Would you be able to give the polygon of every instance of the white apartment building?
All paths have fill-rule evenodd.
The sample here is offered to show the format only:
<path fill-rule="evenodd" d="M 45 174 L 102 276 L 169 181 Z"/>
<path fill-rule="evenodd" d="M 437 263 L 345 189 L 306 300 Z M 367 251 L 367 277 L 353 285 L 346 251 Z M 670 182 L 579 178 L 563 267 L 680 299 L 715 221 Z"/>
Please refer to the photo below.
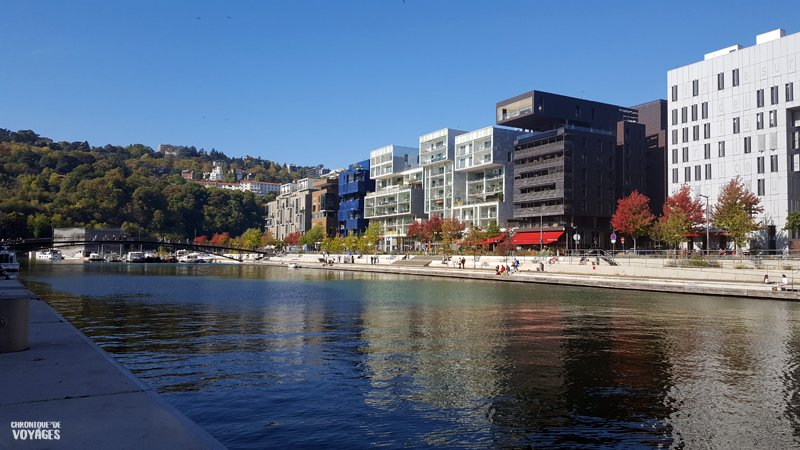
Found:
<path fill-rule="evenodd" d="M 455 138 L 467 132 L 446 128 L 441 130 L 421 136 L 419 140 L 419 153 L 420 165 L 424 168 L 423 172 L 425 195 L 424 212 L 429 216 L 438 215 L 443 218 L 450 218 L 455 198 L 465 198 L 466 181 L 466 174 L 462 172 L 455 172 Z"/>
<path fill-rule="evenodd" d="M 377 221 L 383 226 L 384 234 L 380 245 L 384 251 L 407 251 L 406 235 L 410 224 L 424 216 L 423 168 L 419 166 L 417 149 L 413 148 L 390 145 L 370 152 L 370 177 L 375 180 L 376 191 L 366 195 L 364 201 L 364 217 L 372 221 Z"/>
<path fill-rule="evenodd" d="M 504 226 L 509 218 L 513 218 L 513 186 L 514 168 L 513 164 L 514 141 L 519 132 L 490 126 L 479 130 L 455 136 L 455 174 L 465 174 L 463 196 L 454 195 L 451 215 L 465 223 L 468 228 L 475 226 L 485 229 L 493 220 L 499 226 Z"/>
<path fill-rule="evenodd" d="M 240 186 L 239 190 L 245 191 L 249 191 L 261 197 L 269 194 L 276 193 L 280 192 L 280 184 L 276 183 L 253 181 L 241 181 L 238 185 Z"/>
<path fill-rule="evenodd" d="M 764 249 L 800 248 L 799 236 L 791 236 L 784 231 L 787 214 L 800 208 L 800 101 L 795 99 L 795 85 L 800 86 L 800 34 L 787 35 L 780 29 L 757 36 L 756 45 L 747 48 L 737 45 L 707 54 L 703 61 L 668 71 L 668 149 L 667 173 L 668 191 L 671 195 L 684 183 L 689 184 L 695 193 L 709 196 L 710 205 L 714 205 L 721 187 L 739 175 L 747 187 L 759 196 L 765 211 L 758 217 L 765 228 L 754 236 L 752 245 Z M 711 248 L 729 247 L 723 235 L 712 237 Z M 705 240 L 700 237 L 695 246 L 702 249 Z"/>

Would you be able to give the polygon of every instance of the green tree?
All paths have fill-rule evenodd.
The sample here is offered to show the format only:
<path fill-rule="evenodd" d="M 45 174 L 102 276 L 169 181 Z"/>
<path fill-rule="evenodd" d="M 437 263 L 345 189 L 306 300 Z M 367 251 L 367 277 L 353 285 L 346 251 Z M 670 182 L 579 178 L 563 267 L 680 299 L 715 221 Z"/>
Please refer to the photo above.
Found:
<path fill-rule="evenodd" d="M 738 253 L 742 247 L 747 244 L 750 234 L 760 228 L 756 220 L 756 214 L 763 211 L 759 198 L 745 187 L 740 177 L 737 176 L 721 188 L 711 216 L 712 223 L 717 227 L 725 231 L 736 247 Z"/>
<path fill-rule="evenodd" d="M 299 241 L 299 245 L 306 245 L 312 247 L 316 247 L 317 243 L 321 243 L 326 237 L 326 233 L 324 228 L 321 224 L 317 224 L 302 235 Z"/>
<path fill-rule="evenodd" d="M 260 228 L 249 228 L 239 237 L 239 241 L 245 246 L 252 247 L 259 247 L 261 243 L 262 234 Z"/>
<path fill-rule="evenodd" d="M 500 230 L 496 222 L 497 221 L 491 221 L 486 230 L 485 229 L 486 239 L 487 239 L 496 237 L 500 235 Z"/>
<path fill-rule="evenodd" d="M 383 227 L 381 223 L 373 220 L 369 224 L 365 231 L 363 236 L 367 241 L 367 250 L 362 250 L 365 252 L 373 252 L 378 241 L 384 235 L 384 231 Z"/>
<path fill-rule="evenodd" d="M 456 243 L 463 236 L 463 232 L 465 228 L 465 224 L 455 217 L 451 217 L 443 220 L 441 226 L 441 232 L 443 251 L 448 256 L 453 254 L 452 245 Z"/>

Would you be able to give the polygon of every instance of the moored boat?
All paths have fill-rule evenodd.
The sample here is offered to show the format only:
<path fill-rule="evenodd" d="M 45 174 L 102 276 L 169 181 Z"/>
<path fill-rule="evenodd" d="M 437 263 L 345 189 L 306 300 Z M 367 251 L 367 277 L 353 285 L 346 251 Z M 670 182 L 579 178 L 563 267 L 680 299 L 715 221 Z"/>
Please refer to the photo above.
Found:
<path fill-rule="evenodd" d="M 43 249 L 36 252 L 36 260 L 64 260 L 63 256 L 59 250 L 55 249 Z"/>
<path fill-rule="evenodd" d="M 15 252 L 8 249 L 8 247 L 2 247 L 0 250 L 0 270 L 8 272 L 18 272 L 20 268 L 20 265 L 17 261 Z"/>
<path fill-rule="evenodd" d="M 93 252 L 89 254 L 88 260 L 92 262 L 101 262 L 105 261 L 104 257 L 100 254 L 95 252 Z"/>
<path fill-rule="evenodd" d="M 145 261 L 145 257 L 143 252 L 129 252 L 126 256 L 126 260 L 127 262 L 136 263 L 144 263 Z"/>

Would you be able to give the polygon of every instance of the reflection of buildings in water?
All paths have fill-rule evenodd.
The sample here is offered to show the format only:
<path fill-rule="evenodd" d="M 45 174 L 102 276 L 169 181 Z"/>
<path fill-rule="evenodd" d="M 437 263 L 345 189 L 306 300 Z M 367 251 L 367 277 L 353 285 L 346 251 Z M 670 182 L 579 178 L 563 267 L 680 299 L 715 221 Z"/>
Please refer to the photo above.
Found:
<path fill-rule="evenodd" d="M 362 315 L 364 330 L 361 338 L 367 343 L 363 348 L 365 368 L 371 373 L 370 380 L 372 389 L 365 393 L 367 405 L 388 410 L 407 409 L 422 411 L 428 420 L 448 420 L 477 431 L 490 425 L 487 420 L 488 403 L 501 392 L 505 381 L 499 368 L 507 364 L 500 349 L 506 346 L 506 311 L 498 304 L 466 304 L 461 309 L 452 305 L 438 306 L 434 303 L 395 307 L 390 304 L 367 304 Z M 452 429 L 454 436 L 464 430 Z"/>
<path fill-rule="evenodd" d="M 683 329 L 690 328 L 692 333 L 668 333 L 670 363 L 673 367 L 673 387 L 663 401 L 676 409 L 667 422 L 672 427 L 675 445 L 683 443 L 689 448 L 786 448 L 788 442 L 799 444 L 798 411 L 798 335 L 795 325 L 800 315 L 793 305 L 778 302 L 738 301 L 721 308 L 718 301 L 692 303 L 695 310 L 683 311 L 678 319 Z"/>

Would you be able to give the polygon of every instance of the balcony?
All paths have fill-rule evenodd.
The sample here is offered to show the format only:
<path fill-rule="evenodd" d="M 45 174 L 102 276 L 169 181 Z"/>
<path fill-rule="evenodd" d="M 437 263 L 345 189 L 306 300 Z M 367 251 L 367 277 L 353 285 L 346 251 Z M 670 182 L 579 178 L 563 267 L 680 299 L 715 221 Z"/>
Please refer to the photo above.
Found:
<path fill-rule="evenodd" d="M 551 215 L 558 215 L 571 212 L 571 207 L 564 205 L 553 205 L 551 206 L 546 206 L 542 208 L 537 207 L 529 208 L 520 208 L 514 209 L 513 218 L 538 217 L 542 215 L 546 216 Z"/>
<path fill-rule="evenodd" d="M 563 166 L 566 161 L 565 157 L 561 156 L 561 157 L 548 158 L 544 158 L 538 159 L 532 162 L 516 165 L 514 166 L 515 172 L 526 169 L 530 168 L 543 167 L 554 167 Z"/>
<path fill-rule="evenodd" d="M 564 180 L 566 172 L 561 171 L 561 172 L 539 176 L 532 177 L 526 178 L 518 178 L 514 180 L 514 187 L 526 187 L 533 186 L 544 183 L 551 183 L 560 181 Z"/>
<path fill-rule="evenodd" d="M 515 194 L 514 199 L 514 203 L 537 202 L 535 201 L 554 199 L 564 198 L 566 191 L 565 189 L 551 189 L 547 190 L 538 192 L 534 192 L 523 194 Z"/>

